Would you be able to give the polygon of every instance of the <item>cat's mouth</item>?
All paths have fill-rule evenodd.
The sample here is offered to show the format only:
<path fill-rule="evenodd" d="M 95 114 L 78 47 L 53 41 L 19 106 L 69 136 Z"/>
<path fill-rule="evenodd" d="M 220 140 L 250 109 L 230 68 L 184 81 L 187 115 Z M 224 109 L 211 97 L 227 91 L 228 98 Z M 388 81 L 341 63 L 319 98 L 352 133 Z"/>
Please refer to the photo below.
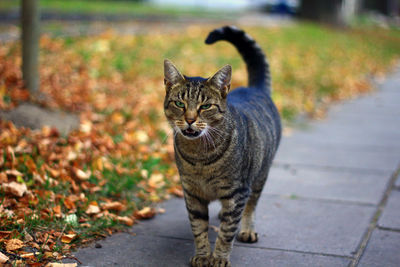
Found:
<path fill-rule="evenodd" d="M 191 138 L 195 138 L 199 136 L 201 132 L 202 131 L 197 131 L 193 129 L 189 128 L 185 129 L 187 130 L 183 130 L 181 131 L 184 136 Z"/>

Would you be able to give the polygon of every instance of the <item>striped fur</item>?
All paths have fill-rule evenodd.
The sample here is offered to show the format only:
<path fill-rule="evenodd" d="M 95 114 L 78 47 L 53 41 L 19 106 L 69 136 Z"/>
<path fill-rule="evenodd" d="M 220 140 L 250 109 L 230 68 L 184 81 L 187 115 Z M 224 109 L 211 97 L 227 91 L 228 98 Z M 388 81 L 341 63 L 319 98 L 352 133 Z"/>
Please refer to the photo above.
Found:
<path fill-rule="evenodd" d="M 175 133 L 174 141 L 175 155 L 184 193 L 186 205 L 195 241 L 196 254 L 191 260 L 191 266 L 230 266 L 229 257 L 235 236 L 239 241 L 252 243 L 259 240 L 254 228 L 254 211 L 268 174 L 274 156 L 279 145 L 281 130 L 279 114 L 270 97 L 270 77 L 268 64 L 259 46 L 244 32 L 234 27 L 227 26 L 211 32 L 205 43 L 210 44 L 220 40 L 226 40 L 236 47 L 246 62 L 249 74 L 249 84 L 247 88 L 237 88 L 229 93 L 231 74 L 231 68 L 228 64 L 209 79 L 183 76 L 170 61 L 165 60 L 164 67 L 166 94 L 164 105 L 166 116 Z M 222 207 L 219 216 L 221 223 L 214 250 L 212 252 L 208 238 L 208 204 L 214 200 L 220 200 Z"/>

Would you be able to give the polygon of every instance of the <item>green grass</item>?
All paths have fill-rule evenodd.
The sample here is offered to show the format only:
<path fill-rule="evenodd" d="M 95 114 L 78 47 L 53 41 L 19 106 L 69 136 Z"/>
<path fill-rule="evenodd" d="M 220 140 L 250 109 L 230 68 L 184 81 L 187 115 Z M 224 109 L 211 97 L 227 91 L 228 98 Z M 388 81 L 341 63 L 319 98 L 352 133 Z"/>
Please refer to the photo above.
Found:
<path fill-rule="evenodd" d="M 49 10 L 64 13 L 87 13 L 92 14 L 96 13 L 122 15 L 128 14 L 135 15 L 161 15 L 178 16 L 182 15 L 208 17 L 219 17 L 222 15 L 230 14 L 223 10 L 214 10 L 212 11 L 200 8 L 185 7 L 179 6 L 158 6 L 145 2 L 123 1 L 112 1 L 100 0 L 96 1 L 82 0 L 40 0 L 40 6 L 42 10 Z M 0 3 L 0 10 L 18 9 L 21 1 L 16 0 L 2 0 Z"/>

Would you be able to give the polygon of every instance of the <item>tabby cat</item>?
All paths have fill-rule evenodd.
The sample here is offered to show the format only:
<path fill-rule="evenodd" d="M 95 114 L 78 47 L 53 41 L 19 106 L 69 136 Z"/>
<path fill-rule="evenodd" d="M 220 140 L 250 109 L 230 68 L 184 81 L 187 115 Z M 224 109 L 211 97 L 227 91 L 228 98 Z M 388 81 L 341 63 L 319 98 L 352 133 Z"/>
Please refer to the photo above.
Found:
<path fill-rule="evenodd" d="M 258 237 L 254 227 L 254 211 L 265 182 L 281 137 L 281 127 L 279 114 L 271 98 L 269 66 L 261 49 L 252 38 L 236 27 L 226 26 L 211 32 L 206 40 L 207 45 L 225 39 L 237 48 L 247 65 L 249 83 L 248 88 L 238 88 L 229 93 L 232 68 L 226 64 L 210 78 L 192 77 L 183 76 L 169 60 L 164 60 L 164 68 L 166 95 L 164 104 L 165 114 L 174 131 L 174 145 L 176 161 L 184 193 L 186 205 L 195 242 L 195 256 L 190 259 L 191 266 L 230 266 L 229 258 L 235 236 L 239 241 L 250 243 L 257 242 Z M 219 200 L 222 206 L 219 216 L 221 222 L 213 253 L 208 238 L 208 204 L 214 200 Z M 239 222 L 242 228 L 238 231 Z"/>

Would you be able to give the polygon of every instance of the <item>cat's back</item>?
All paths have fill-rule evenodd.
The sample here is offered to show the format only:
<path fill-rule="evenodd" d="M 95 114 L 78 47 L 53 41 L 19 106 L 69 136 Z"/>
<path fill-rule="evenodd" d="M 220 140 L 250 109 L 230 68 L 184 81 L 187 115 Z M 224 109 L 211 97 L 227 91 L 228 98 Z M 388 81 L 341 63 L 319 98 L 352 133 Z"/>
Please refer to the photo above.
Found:
<path fill-rule="evenodd" d="M 259 90 L 256 88 L 250 88 L 240 87 L 230 92 L 228 95 L 227 101 L 229 109 L 232 115 L 232 119 L 235 121 L 238 128 L 239 135 L 248 135 L 255 131 L 254 135 L 258 136 L 263 139 L 264 142 L 275 143 L 276 147 L 279 143 L 281 132 L 281 123 L 278 111 L 270 96 L 268 91 L 264 90 Z"/>

